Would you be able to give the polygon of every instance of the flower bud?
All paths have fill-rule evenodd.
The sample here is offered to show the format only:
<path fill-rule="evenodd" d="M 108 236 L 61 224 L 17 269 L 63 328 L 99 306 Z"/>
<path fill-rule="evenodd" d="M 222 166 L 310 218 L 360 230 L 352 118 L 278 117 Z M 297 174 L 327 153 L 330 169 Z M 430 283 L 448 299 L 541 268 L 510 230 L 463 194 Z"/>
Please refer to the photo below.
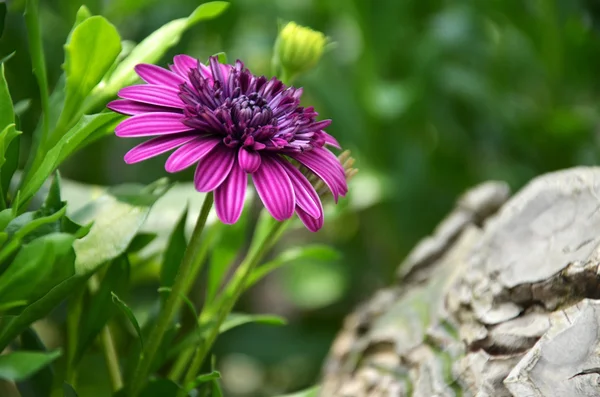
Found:
<path fill-rule="evenodd" d="M 283 75 L 290 79 L 314 67 L 320 59 L 324 51 L 327 40 L 326 36 L 322 33 L 303 26 L 298 25 L 294 22 L 288 22 L 280 31 L 275 46 L 274 62 L 276 67 L 280 68 Z"/>

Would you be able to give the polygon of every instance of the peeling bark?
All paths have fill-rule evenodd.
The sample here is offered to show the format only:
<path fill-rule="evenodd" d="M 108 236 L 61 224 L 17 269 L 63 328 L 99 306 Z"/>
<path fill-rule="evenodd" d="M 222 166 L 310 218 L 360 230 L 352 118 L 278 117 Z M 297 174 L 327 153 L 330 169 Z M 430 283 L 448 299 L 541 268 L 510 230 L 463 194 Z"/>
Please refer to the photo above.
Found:
<path fill-rule="evenodd" d="M 454 210 L 441 222 L 432 235 L 416 246 L 399 268 L 397 284 L 378 292 L 346 319 L 344 326 L 333 345 L 325 367 L 321 395 L 328 397 L 397 396 L 426 397 L 475 396 L 479 397 L 600 396 L 600 271 L 600 168 L 577 168 L 540 176 L 510 199 L 508 187 L 502 182 L 489 182 L 472 189 L 460 198 Z"/>

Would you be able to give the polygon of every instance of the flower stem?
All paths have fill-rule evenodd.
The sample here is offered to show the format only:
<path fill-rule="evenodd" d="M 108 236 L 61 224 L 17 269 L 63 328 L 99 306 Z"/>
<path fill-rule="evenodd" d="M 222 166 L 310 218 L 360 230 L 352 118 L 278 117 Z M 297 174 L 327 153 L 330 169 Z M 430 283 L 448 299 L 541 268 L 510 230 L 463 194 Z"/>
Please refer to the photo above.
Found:
<path fill-rule="evenodd" d="M 204 256 L 202 252 L 201 236 L 209 213 L 213 203 L 213 193 L 209 192 L 206 196 L 191 238 L 184 254 L 184 257 L 178 271 L 170 293 L 159 315 L 153 328 L 137 365 L 130 388 L 129 396 L 136 397 L 140 392 L 149 374 L 150 369 L 165 332 L 181 304 L 181 296 L 191 270 L 197 267 L 197 262 L 200 262 Z"/>
<path fill-rule="evenodd" d="M 238 299 L 245 289 L 247 279 L 269 249 L 274 245 L 287 222 L 274 222 L 261 244 L 250 250 L 250 251 L 244 260 L 236 270 L 232 278 L 224 292 L 224 297 L 223 304 L 220 308 L 217 319 L 212 328 L 209 335 L 196 350 L 194 356 L 185 376 L 182 384 L 183 388 L 179 393 L 177 397 L 182 397 L 187 394 L 189 386 L 194 379 L 217 337 L 221 326 L 234 307 Z"/>
<path fill-rule="evenodd" d="M 123 387 L 123 382 L 121 374 L 117 355 L 110 328 L 108 324 L 106 324 L 101 331 L 101 343 L 109 375 L 112 391 L 115 392 L 119 390 Z"/>

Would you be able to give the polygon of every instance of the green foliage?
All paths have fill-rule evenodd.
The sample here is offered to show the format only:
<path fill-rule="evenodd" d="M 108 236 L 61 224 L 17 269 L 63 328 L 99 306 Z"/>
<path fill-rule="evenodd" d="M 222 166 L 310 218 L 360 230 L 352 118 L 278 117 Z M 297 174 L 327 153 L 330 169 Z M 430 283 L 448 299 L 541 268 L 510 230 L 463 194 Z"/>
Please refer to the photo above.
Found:
<path fill-rule="evenodd" d="M 5 354 L 0 356 L 0 379 L 11 381 L 21 381 L 31 376 L 58 358 L 62 354 L 58 349 L 57 351 L 45 353 L 43 352 L 31 352 L 21 351 Z"/>
<path fill-rule="evenodd" d="M 123 312 L 135 330 L 141 347 L 143 349 L 144 344 L 142 331 L 140 326 L 133 312 L 126 303 L 121 300 L 114 292 L 111 292 L 112 300 L 115 305 Z"/>
<path fill-rule="evenodd" d="M 172 286 L 183 257 L 187 243 L 185 236 L 185 228 L 188 212 L 187 207 L 183 212 L 174 229 L 169 237 L 168 243 L 164 253 L 163 258 L 160 275 L 160 284 L 167 287 Z"/>
<path fill-rule="evenodd" d="M 206 301 L 210 304 L 214 299 L 219 289 L 222 285 L 225 277 L 233 264 L 235 259 L 239 256 L 240 252 L 244 248 L 244 240 L 246 239 L 248 222 L 247 221 L 248 217 L 246 212 L 235 225 L 215 225 L 218 234 L 212 250 L 210 254 L 210 261 L 208 271 L 206 294 Z"/>
<path fill-rule="evenodd" d="M 0 63 L 0 130 L 4 130 L 6 127 L 15 122 L 13 107 L 11 96 L 8 88 L 8 84 L 5 77 L 5 68 L 4 63 Z"/>
<path fill-rule="evenodd" d="M 99 134 L 104 135 L 115 128 L 116 121 L 121 117 L 114 113 L 104 113 L 87 116 L 83 116 L 76 125 L 69 129 L 52 148 L 47 153 L 35 171 L 32 172 L 32 177 L 23 184 L 22 191 L 22 198 L 24 203 L 27 203 L 40 188 L 49 176 L 55 171 L 59 164 L 71 155 L 75 150 L 84 145 L 86 140 L 95 140 L 92 134 Z"/>
<path fill-rule="evenodd" d="M 40 26 L 38 9 L 39 5 L 38 0 L 26 0 L 25 19 L 27 25 L 29 48 L 32 64 L 34 74 L 37 80 L 42 109 L 43 119 L 43 127 L 34 137 L 35 142 L 34 147 L 43 142 L 47 137 L 49 126 L 49 103 L 48 85 L 45 58 L 42 42 L 42 34 Z"/>
<path fill-rule="evenodd" d="M 64 233 L 51 233 L 36 239 L 29 243 L 22 246 L 9 268 L 0 276 L 0 305 L 4 306 L 11 302 L 21 301 L 32 302 L 37 300 L 55 286 L 74 274 L 74 268 L 75 254 L 72 247 L 75 236 Z"/>
<path fill-rule="evenodd" d="M 134 66 L 140 63 L 156 63 L 166 52 L 169 49 L 178 43 L 183 33 L 198 22 L 214 18 L 221 14 L 228 6 L 227 2 L 218 1 L 203 4 L 196 8 L 189 17 L 177 19 L 167 23 L 152 33 L 137 45 L 125 59 L 119 64 L 111 75 L 107 82 L 103 85 L 101 90 L 97 89 L 97 95 L 104 97 L 109 97 L 115 94 L 119 89 L 136 81 L 137 77 L 134 71 Z"/>
<path fill-rule="evenodd" d="M 311 388 L 295 393 L 291 394 L 287 394 L 284 396 L 278 396 L 281 397 L 318 397 L 320 388 L 318 387 L 311 387 Z"/>
<path fill-rule="evenodd" d="M 32 397 L 46 395 L 50 395 L 51 393 L 55 372 L 53 368 L 55 364 L 53 363 L 44 367 L 31 376 L 25 381 L 17 384 L 21 397 Z M 32 351 L 47 352 L 46 348 L 40 339 L 38 335 L 32 328 L 28 328 L 20 337 L 20 349 L 24 351 Z"/>
<path fill-rule="evenodd" d="M 121 40 L 116 28 L 101 16 L 90 16 L 85 12 L 86 8 L 81 8 L 85 11 L 80 11 L 76 20 L 76 24 L 65 47 L 65 62 L 64 67 L 66 78 L 64 106 L 58 122 L 59 127 L 56 133 L 60 134 L 62 128 L 69 128 L 71 120 L 76 119 L 84 101 L 92 90 L 100 81 L 109 69 L 121 51 Z M 53 138 L 58 140 L 60 136 Z"/>
<path fill-rule="evenodd" d="M 185 386 L 189 390 L 194 389 L 203 384 L 208 382 L 212 383 L 212 381 L 222 378 L 220 372 L 216 371 L 213 371 L 207 374 L 202 374 L 196 377 L 196 379 L 190 384 Z"/>
<path fill-rule="evenodd" d="M 99 266 L 108 261 L 116 258 L 125 252 L 145 220 L 153 204 L 171 187 L 163 180 L 146 187 L 135 185 L 125 185 L 110 189 L 99 199 L 85 206 L 73 215 L 73 219 L 80 223 L 95 221 L 88 235 L 73 244 L 77 257 L 75 265 L 77 274 L 86 274 L 95 272 Z"/>
<path fill-rule="evenodd" d="M 252 323 L 276 326 L 282 326 L 288 322 L 281 317 L 272 315 L 253 315 L 238 313 L 231 313 L 220 326 L 219 333 L 223 333 L 240 326 Z M 167 357 L 172 358 L 186 349 L 200 343 L 202 339 L 207 337 L 212 323 L 201 325 L 199 332 L 189 334 L 180 342 L 173 346 Z"/>
<path fill-rule="evenodd" d="M 126 255 L 121 255 L 109 263 L 106 271 L 96 291 L 91 292 L 88 300 L 84 305 L 81 315 L 76 351 L 74 357 L 73 365 L 77 365 L 86 351 L 92 346 L 93 342 L 103 328 L 114 314 L 116 307 L 114 303 L 113 291 L 117 295 L 122 295 L 126 293 L 129 282 L 130 265 Z"/>

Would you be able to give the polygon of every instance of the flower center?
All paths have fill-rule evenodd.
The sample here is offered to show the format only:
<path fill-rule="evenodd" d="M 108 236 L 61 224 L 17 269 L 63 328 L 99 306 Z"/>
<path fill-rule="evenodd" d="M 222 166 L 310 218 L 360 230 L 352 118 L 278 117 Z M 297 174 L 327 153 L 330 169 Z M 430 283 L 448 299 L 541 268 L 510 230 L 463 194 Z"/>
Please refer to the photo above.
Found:
<path fill-rule="evenodd" d="M 231 106 L 231 114 L 232 120 L 242 131 L 249 127 L 259 127 L 270 123 L 273 117 L 273 110 L 268 106 L 268 102 L 261 96 L 257 93 L 252 93 L 247 96 L 243 95 L 233 99 Z"/>

